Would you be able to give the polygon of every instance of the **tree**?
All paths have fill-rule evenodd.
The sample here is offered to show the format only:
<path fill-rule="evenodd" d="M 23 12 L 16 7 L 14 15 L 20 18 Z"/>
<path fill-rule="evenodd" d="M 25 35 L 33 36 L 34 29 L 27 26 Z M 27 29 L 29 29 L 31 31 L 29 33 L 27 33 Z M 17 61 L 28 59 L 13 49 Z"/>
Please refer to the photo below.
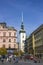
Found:
<path fill-rule="evenodd" d="M 21 56 L 25 53 L 24 52 L 20 50 L 19 53 Z"/>
<path fill-rule="evenodd" d="M 6 48 L 2 48 L 4 47 L 0 48 L 0 55 L 6 55 L 7 53 L 7 52 Z"/>
<path fill-rule="evenodd" d="M 14 55 L 18 56 L 20 54 L 17 52 L 18 51 L 14 52 Z"/>

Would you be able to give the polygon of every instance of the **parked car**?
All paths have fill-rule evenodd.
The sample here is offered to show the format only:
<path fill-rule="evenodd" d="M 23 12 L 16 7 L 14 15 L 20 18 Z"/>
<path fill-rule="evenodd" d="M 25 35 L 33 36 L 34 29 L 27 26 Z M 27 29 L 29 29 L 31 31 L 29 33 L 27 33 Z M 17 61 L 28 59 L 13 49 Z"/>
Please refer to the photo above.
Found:
<path fill-rule="evenodd" d="M 30 56 L 30 60 L 33 60 L 35 58 L 32 56 Z"/>
<path fill-rule="evenodd" d="M 26 54 L 25 56 L 24 54 L 24 59 L 28 59 L 33 60 L 33 55 L 31 54 Z"/>
<path fill-rule="evenodd" d="M 25 55 L 24 58 L 25 59 L 30 59 L 30 56 L 29 55 Z"/>

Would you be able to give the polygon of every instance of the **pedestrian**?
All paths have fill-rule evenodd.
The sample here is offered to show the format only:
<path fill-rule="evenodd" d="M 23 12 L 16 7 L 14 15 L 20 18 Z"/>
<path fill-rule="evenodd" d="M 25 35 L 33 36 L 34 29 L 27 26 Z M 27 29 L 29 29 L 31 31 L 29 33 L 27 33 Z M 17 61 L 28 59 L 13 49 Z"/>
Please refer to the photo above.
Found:
<path fill-rule="evenodd" d="M 4 61 L 3 57 L 1 60 L 2 64 Z"/>
<path fill-rule="evenodd" d="M 38 61 L 40 64 L 40 59 Z"/>
<path fill-rule="evenodd" d="M 18 57 L 16 57 L 15 62 L 16 63 L 18 63 Z"/>
<path fill-rule="evenodd" d="M 9 59 L 7 57 L 6 61 L 7 63 Z"/>

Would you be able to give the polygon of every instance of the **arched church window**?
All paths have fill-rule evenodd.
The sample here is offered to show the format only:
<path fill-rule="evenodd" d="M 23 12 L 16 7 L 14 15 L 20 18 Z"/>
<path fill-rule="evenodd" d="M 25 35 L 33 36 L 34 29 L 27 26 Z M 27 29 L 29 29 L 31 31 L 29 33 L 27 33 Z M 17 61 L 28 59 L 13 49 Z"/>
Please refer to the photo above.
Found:
<path fill-rule="evenodd" d="M 24 39 L 24 36 L 23 37 Z"/>

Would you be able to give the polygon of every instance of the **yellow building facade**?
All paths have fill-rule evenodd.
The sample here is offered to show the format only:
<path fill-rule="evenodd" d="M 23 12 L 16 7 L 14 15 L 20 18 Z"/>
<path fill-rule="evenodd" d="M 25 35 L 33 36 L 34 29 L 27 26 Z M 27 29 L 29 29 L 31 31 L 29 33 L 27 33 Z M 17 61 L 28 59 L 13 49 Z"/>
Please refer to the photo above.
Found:
<path fill-rule="evenodd" d="M 33 54 L 37 56 L 41 56 L 42 58 L 43 54 L 43 23 L 42 25 L 38 27 L 35 31 L 32 32 L 28 38 L 28 52 L 31 54 Z"/>

